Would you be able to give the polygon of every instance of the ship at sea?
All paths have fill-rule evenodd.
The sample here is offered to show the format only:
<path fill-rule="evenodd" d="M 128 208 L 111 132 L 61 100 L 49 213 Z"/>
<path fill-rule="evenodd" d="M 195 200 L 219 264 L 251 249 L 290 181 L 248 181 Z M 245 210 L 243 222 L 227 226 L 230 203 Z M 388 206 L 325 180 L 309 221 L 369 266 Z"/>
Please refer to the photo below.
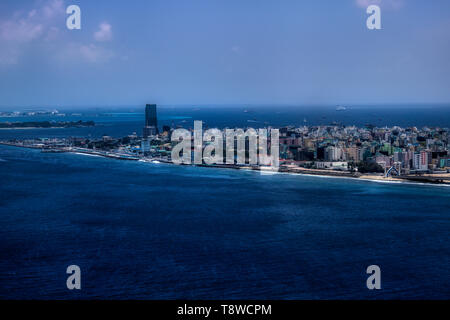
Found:
<path fill-rule="evenodd" d="M 344 106 L 337 106 L 336 109 L 336 111 L 344 111 L 348 109 Z"/>

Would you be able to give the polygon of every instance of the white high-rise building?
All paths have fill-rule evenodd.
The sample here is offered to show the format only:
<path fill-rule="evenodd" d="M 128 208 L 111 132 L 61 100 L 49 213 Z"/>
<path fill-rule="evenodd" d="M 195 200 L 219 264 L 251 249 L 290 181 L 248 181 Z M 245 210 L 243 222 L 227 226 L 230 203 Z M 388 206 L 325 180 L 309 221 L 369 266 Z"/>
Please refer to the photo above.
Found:
<path fill-rule="evenodd" d="M 145 154 L 145 153 L 149 153 L 150 151 L 150 141 L 147 139 L 143 139 L 141 142 L 141 152 Z"/>

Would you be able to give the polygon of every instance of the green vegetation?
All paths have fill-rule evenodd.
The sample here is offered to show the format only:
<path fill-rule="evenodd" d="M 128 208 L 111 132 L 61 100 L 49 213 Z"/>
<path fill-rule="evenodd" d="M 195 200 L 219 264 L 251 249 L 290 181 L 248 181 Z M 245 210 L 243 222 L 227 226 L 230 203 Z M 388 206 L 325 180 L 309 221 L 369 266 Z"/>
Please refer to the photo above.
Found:
<path fill-rule="evenodd" d="M 59 122 L 50 121 L 28 122 L 0 122 L 0 128 L 60 128 L 81 127 L 86 127 L 95 126 L 95 123 L 92 121 L 83 121 L 79 120 L 81 121 Z"/>
<path fill-rule="evenodd" d="M 358 172 L 363 173 L 383 173 L 384 171 L 384 169 L 378 164 L 374 162 L 362 161 L 364 162 L 360 162 L 357 166 L 358 170 Z"/>

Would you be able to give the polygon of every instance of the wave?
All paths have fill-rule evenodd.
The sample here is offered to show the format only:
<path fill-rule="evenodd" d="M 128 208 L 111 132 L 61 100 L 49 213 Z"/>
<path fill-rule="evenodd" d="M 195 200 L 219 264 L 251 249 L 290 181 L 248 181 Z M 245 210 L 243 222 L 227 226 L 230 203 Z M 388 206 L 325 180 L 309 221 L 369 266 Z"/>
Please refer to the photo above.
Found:
<path fill-rule="evenodd" d="M 74 154 L 87 156 L 94 157 L 102 157 L 101 155 L 89 154 L 85 153 L 71 152 Z"/>

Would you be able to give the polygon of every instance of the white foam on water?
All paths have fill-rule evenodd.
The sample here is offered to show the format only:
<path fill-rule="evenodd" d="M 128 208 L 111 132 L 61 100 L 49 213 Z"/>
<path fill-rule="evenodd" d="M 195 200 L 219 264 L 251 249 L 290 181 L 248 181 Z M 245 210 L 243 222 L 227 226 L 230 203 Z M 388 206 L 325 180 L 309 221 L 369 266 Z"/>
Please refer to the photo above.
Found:
<path fill-rule="evenodd" d="M 71 152 L 74 154 L 87 156 L 94 157 L 102 157 L 101 155 L 89 154 L 85 153 Z"/>

